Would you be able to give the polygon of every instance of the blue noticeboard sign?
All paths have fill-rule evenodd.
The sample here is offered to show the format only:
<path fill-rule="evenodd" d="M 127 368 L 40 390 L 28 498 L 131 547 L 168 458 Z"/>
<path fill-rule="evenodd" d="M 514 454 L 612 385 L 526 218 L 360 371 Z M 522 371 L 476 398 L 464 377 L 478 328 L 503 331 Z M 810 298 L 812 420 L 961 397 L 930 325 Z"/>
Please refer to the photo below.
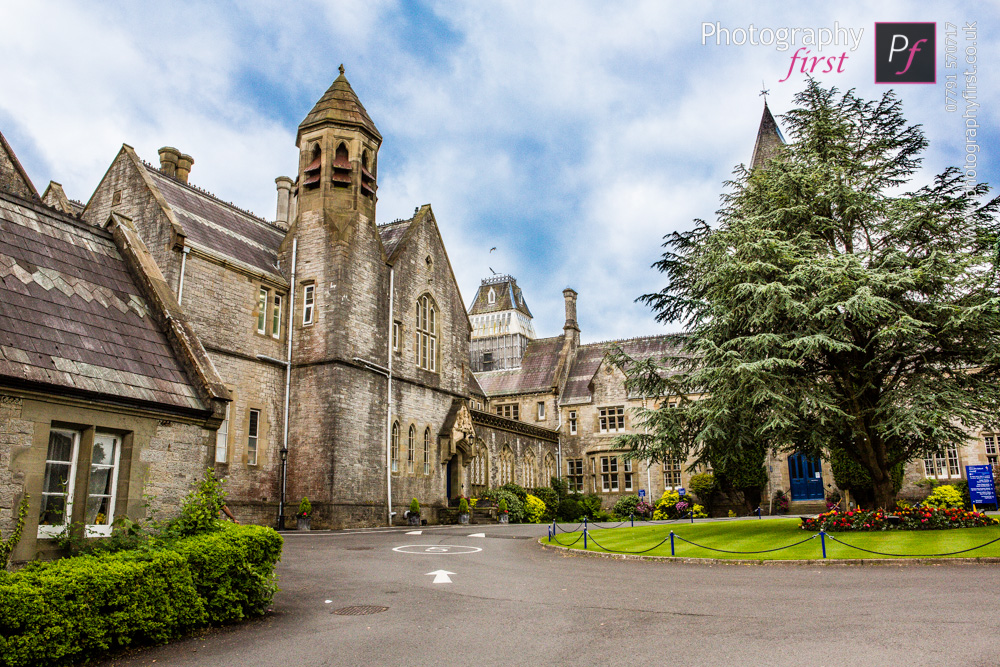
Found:
<path fill-rule="evenodd" d="M 970 499 L 973 505 L 987 504 L 997 505 L 997 498 L 993 474 L 991 465 L 966 465 Z"/>
<path fill-rule="evenodd" d="M 679 496 L 683 496 L 686 495 L 686 489 L 684 488 L 677 488 L 676 490 Z"/>
<path fill-rule="evenodd" d="M 639 498 L 643 498 L 646 496 L 646 492 L 645 489 L 642 489 L 638 490 L 638 496 Z"/>

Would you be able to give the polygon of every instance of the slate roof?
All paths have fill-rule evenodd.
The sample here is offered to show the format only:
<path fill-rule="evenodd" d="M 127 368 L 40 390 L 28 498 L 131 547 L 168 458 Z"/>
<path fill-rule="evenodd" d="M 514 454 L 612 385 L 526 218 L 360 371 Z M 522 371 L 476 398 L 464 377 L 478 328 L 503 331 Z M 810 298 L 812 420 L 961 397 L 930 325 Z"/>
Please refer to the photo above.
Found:
<path fill-rule="evenodd" d="M 342 64 L 339 75 L 302 122 L 299 127 L 299 135 L 305 129 L 327 121 L 336 124 L 354 126 L 365 129 L 377 138 L 380 143 L 382 137 L 345 76 Z"/>
<path fill-rule="evenodd" d="M 522 291 L 517 285 L 514 277 L 506 274 L 483 279 L 471 306 L 468 311 L 469 315 L 475 315 L 512 310 L 518 310 L 530 318 L 533 317 L 525 302 Z M 495 303 L 490 304 L 488 299 L 490 287 L 493 287 L 496 297 Z"/>
<path fill-rule="evenodd" d="M 277 266 L 278 249 L 285 236 L 285 232 L 276 226 L 228 203 L 222 201 L 210 194 L 165 175 L 152 165 L 144 163 L 146 170 L 172 210 L 187 236 L 187 241 L 271 275 L 279 281 L 283 280 Z"/>
<path fill-rule="evenodd" d="M 23 197 L 39 199 L 38 192 L 17 157 L 1 132 L 0 133 L 0 190 L 13 193 Z"/>
<path fill-rule="evenodd" d="M 66 393 L 200 410 L 206 410 L 127 268 L 109 232 L 39 204 L 0 191 L 0 382 L 13 382 Z"/>
<path fill-rule="evenodd" d="M 528 341 L 521 363 L 521 367 L 517 369 L 477 373 L 476 378 L 488 397 L 545 392 L 550 390 L 555 382 L 554 376 L 564 341 L 564 336 L 553 337 Z"/>
<path fill-rule="evenodd" d="M 677 353 L 679 346 L 666 336 L 656 336 L 588 344 L 579 346 L 575 359 L 570 369 L 566 385 L 560 400 L 560 404 L 585 403 L 591 401 L 590 383 L 606 355 L 616 347 L 620 347 L 626 354 L 638 359 L 645 359 L 664 356 Z"/>
<path fill-rule="evenodd" d="M 391 258 L 401 243 L 414 218 L 403 220 L 398 220 L 378 226 L 377 228 L 383 244 L 387 258 Z"/>

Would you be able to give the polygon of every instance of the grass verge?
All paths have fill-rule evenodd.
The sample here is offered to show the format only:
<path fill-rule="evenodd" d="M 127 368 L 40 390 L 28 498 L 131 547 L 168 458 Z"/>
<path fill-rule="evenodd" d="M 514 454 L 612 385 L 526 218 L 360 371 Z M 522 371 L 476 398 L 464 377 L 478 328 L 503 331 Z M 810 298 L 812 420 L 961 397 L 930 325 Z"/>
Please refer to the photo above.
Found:
<path fill-rule="evenodd" d="M 588 531 L 588 551 L 603 553 L 624 553 L 658 556 L 671 556 L 670 531 L 675 533 L 675 557 L 759 560 L 802 560 L 823 558 L 819 536 L 792 547 L 817 533 L 800 530 L 798 519 L 768 519 L 739 521 L 645 525 Z M 950 557 L 957 558 L 1000 557 L 1000 541 L 963 553 L 945 556 L 1000 539 L 1000 525 L 992 527 L 918 531 L 850 532 L 828 533 L 826 537 L 827 559 L 885 559 L 915 557 Z M 557 534 L 551 543 L 583 550 L 582 532 Z M 845 545 L 900 556 L 871 554 Z M 542 542 L 549 544 L 548 539 L 543 537 Z"/>

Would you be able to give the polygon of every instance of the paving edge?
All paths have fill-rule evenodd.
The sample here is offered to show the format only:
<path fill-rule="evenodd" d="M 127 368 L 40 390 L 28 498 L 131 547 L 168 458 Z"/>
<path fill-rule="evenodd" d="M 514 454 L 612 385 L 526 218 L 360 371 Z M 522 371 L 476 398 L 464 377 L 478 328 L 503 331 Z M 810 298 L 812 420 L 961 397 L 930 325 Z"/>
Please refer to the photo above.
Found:
<path fill-rule="evenodd" d="M 640 560 L 660 562 L 691 564 L 724 565 L 796 566 L 857 566 L 880 567 L 892 566 L 901 567 L 923 565 L 983 565 L 1000 563 L 1000 557 L 960 558 L 839 559 L 785 560 L 694 558 L 659 556 L 636 554 L 623 554 L 588 551 L 546 543 L 546 537 L 540 537 L 537 542 L 543 549 L 561 550 L 567 555 L 606 558 L 621 560 Z"/>

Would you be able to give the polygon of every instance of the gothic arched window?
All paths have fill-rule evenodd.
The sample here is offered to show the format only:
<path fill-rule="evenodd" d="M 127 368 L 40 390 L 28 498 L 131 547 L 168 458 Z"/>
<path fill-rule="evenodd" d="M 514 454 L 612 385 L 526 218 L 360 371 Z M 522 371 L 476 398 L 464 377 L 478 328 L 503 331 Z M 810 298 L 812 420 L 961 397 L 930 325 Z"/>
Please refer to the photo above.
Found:
<path fill-rule="evenodd" d="M 416 435 L 415 427 L 411 425 L 408 432 L 407 453 L 407 473 L 413 473 L 414 471 L 415 445 Z"/>
<path fill-rule="evenodd" d="M 391 464 L 391 469 L 393 473 L 399 473 L 399 426 L 398 422 L 393 422 L 391 432 L 391 450 L 390 454 Z"/>
<path fill-rule="evenodd" d="M 437 314 L 436 307 L 430 296 L 425 294 L 417 300 L 416 327 L 416 341 L 417 363 L 418 367 L 431 371 L 436 371 L 437 335 Z"/>
<path fill-rule="evenodd" d="M 430 475 L 430 464 L 431 442 L 431 433 L 429 427 L 425 428 L 424 435 L 423 460 L 423 475 Z"/>
<path fill-rule="evenodd" d="M 503 486 L 505 484 L 514 482 L 514 456 L 510 447 L 505 445 L 500 455 L 499 470 L 499 485 Z"/>

